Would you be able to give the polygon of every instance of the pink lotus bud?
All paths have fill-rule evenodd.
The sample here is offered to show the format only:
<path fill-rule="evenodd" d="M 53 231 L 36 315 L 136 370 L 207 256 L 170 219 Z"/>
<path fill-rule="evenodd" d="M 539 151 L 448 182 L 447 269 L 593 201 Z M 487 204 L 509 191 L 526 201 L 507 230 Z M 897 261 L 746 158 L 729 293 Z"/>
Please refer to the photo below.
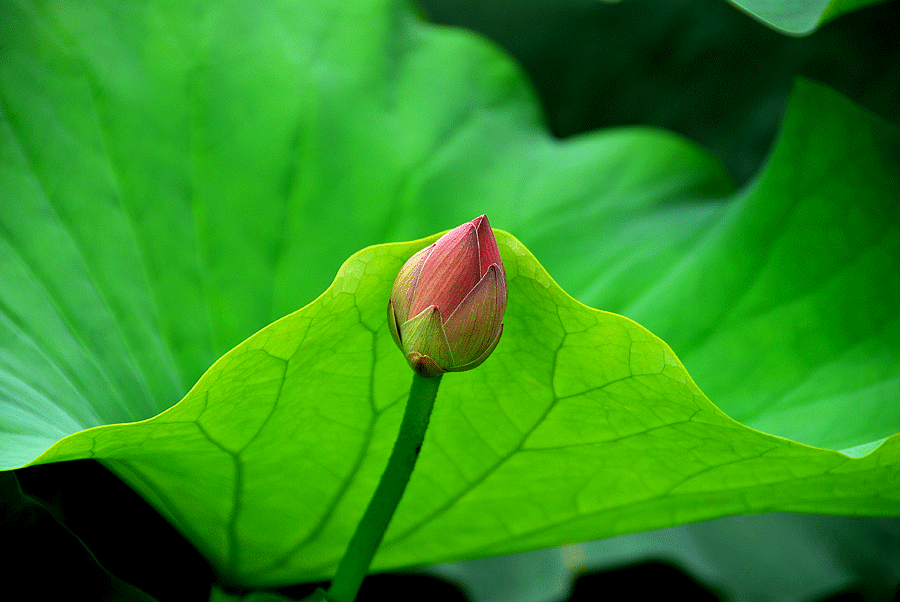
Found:
<path fill-rule="evenodd" d="M 497 244 L 487 218 L 483 215 L 450 231 L 433 244 L 412 256 L 401 269 L 392 288 L 388 310 L 388 322 L 393 338 L 405 355 L 413 370 L 425 377 L 434 377 L 448 371 L 469 370 L 481 364 L 496 347 L 502 332 L 502 321 L 507 299 L 506 279 Z"/>

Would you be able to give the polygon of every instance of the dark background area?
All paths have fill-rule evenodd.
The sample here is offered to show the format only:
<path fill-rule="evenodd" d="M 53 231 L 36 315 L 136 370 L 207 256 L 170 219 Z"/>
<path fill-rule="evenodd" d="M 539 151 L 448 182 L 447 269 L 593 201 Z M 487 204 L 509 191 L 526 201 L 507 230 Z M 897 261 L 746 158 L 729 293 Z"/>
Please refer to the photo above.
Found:
<path fill-rule="evenodd" d="M 723 162 L 739 186 L 756 174 L 774 140 L 793 80 L 801 75 L 827 84 L 895 123 L 900 123 L 900 2 L 883 4 L 838 18 L 807 38 L 793 38 L 765 27 L 723 0 L 628 0 L 611 5 L 594 0 L 458 0 L 454 2 L 422 1 L 423 12 L 436 23 L 467 28 L 487 35 L 516 58 L 533 84 L 552 134 L 563 138 L 599 128 L 642 124 L 670 129 L 704 146 Z M 199 553 L 135 493 L 96 462 L 87 460 L 27 468 L 0 475 L 0 495 L 4 497 L 3 541 L 14 557 L 5 581 L 24 584 L 31 598 L 80 597 L 90 600 L 147 600 L 146 592 L 160 600 L 207 600 L 214 573 Z M 631 600 L 684 596 L 694 600 L 722 600 L 721 593 L 708 589 L 683 571 L 662 562 L 647 563 L 580 577 L 575 584 L 570 600 L 617 600 L 624 591 Z M 465 599 L 457 586 L 419 575 L 370 577 L 359 600 Z M 866 599 L 860 592 L 846 591 L 827 599 L 845 601 Z M 301 597 L 311 586 L 283 589 L 284 594 Z"/>
<path fill-rule="evenodd" d="M 20 499 L 13 473 L 0 473 L 0 494 L 5 511 L 1 528 L 6 549 L 14 551 L 6 577 L 9 591 L 24 588 L 32 599 L 45 600 L 60 598 L 149 602 L 208 600 L 213 571 L 196 549 L 131 489 L 96 461 L 81 460 L 19 469 L 15 474 L 28 497 Z M 661 560 L 579 575 L 575 581 L 568 601 L 687 599 L 700 602 L 729 599 L 723 594 L 697 580 L 679 568 Z M 419 574 L 386 574 L 367 577 L 357 602 L 444 600 L 467 600 L 464 586 Z M 845 591 L 820 599 L 824 602 L 849 602 L 868 600 L 860 591 Z M 279 594 L 298 599 L 312 592 L 318 584 L 303 584 L 281 589 Z"/>
<path fill-rule="evenodd" d="M 827 84 L 891 121 L 900 123 L 900 3 L 893 2 L 846 14 L 804 38 L 791 37 L 763 25 L 724 0 L 625 0 L 612 5 L 598 0 L 458 0 L 450 2 L 423 0 L 420 4 L 431 21 L 484 33 L 511 54 L 527 73 L 544 108 L 549 130 L 562 138 L 595 129 L 629 125 L 651 125 L 675 131 L 707 148 L 723 162 L 739 186 L 755 175 L 775 137 L 791 85 L 798 75 Z"/>

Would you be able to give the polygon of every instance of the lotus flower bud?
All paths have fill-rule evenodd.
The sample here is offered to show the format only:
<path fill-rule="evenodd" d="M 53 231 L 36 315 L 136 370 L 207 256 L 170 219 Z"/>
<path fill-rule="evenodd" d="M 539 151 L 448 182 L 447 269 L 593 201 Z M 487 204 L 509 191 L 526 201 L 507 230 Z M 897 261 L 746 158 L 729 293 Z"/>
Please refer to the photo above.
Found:
<path fill-rule="evenodd" d="M 434 377 L 449 371 L 465 371 L 480 365 L 496 347 L 502 332 L 502 320 L 507 300 L 507 285 L 498 247 L 487 218 L 483 215 L 450 231 L 433 244 L 412 256 L 401 269 L 392 288 L 388 310 L 388 324 L 395 342 L 404 353 L 411 368 L 423 377 Z"/>

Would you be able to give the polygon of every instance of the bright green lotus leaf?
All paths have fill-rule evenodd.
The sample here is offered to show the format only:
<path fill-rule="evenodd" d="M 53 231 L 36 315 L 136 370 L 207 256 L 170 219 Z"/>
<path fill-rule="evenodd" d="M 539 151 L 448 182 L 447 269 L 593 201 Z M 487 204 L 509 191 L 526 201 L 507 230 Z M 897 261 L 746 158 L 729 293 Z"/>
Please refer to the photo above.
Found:
<path fill-rule="evenodd" d="M 729 419 L 702 394 L 668 346 L 628 318 L 588 308 L 566 295 L 516 239 L 498 230 L 498 240 L 509 280 L 509 300 L 502 342 L 482 368 L 445 378 L 418 466 L 376 559 L 376 570 L 517 551 L 732 514 L 779 510 L 840 513 L 893 514 L 900 510 L 900 495 L 895 486 L 900 438 L 895 437 L 860 460 L 760 433 Z M 387 328 L 384 300 L 403 261 L 434 239 L 366 248 L 347 260 L 333 284 L 317 301 L 260 331 L 218 360 L 180 403 L 153 419 L 133 424 L 98 427 L 66 437 L 38 459 L 38 463 L 86 457 L 99 458 L 141 492 L 195 542 L 226 578 L 243 584 L 264 585 L 325 578 L 332 572 L 374 488 L 396 433 L 411 375 Z"/>
<path fill-rule="evenodd" d="M 728 0 L 733 4 L 761 21 L 788 34 L 799 35 L 809 34 L 815 30 L 822 24 L 844 13 L 882 2 L 887 0 Z"/>

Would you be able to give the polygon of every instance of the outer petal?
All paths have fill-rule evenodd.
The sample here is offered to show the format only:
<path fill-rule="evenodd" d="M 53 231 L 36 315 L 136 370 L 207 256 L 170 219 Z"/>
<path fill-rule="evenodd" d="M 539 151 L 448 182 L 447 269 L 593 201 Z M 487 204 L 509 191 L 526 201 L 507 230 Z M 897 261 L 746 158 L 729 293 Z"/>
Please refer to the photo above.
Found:
<path fill-rule="evenodd" d="M 389 300 L 388 309 L 388 326 L 395 344 L 402 350 L 403 348 L 402 340 L 400 336 L 400 329 L 399 324 L 392 300 Z"/>
<path fill-rule="evenodd" d="M 448 369 L 447 371 L 466 371 L 474 368 L 480 365 L 489 357 L 496 347 L 502 334 L 503 326 L 501 323 L 495 336 L 489 345 L 481 355 L 468 363 Z"/>
<path fill-rule="evenodd" d="M 421 364 L 420 356 L 430 358 L 434 364 L 444 370 L 453 364 L 453 357 L 444 330 L 439 309 L 435 306 L 430 306 L 417 315 L 400 326 L 400 336 L 402 340 L 402 348 L 411 366 L 415 371 Z"/>
<path fill-rule="evenodd" d="M 401 324 L 416 314 L 410 312 L 421 273 L 427 259 L 434 248 L 434 243 L 413 255 L 402 267 L 395 280 L 391 293 L 390 300 L 397 318 L 397 325 Z"/>
<path fill-rule="evenodd" d="M 475 226 L 478 239 L 480 266 L 480 275 L 482 276 L 487 273 L 488 267 L 492 264 L 496 264 L 501 268 L 501 272 L 504 272 L 498 246 L 493 232 L 486 215 L 483 215 L 472 222 Z"/>
<path fill-rule="evenodd" d="M 497 264 L 491 264 L 486 274 L 462 301 L 454 312 L 445 322 L 444 327 L 454 360 L 454 366 L 465 365 L 481 356 L 484 351 L 494 340 L 499 330 L 506 303 L 506 292 L 505 279 Z"/>
<path fill-rule="evenodd" d="M 473 224 L 469 222 L 450 231 L 438 240 L 423 267 L 417 283 L 414 299 L 410 311 L 410 315 L 416 315 L 430 305 L 436 305 L 444 316 L 450 315 L 462 300 L 480 279 L 478 253 L 478 238 Z"/>

